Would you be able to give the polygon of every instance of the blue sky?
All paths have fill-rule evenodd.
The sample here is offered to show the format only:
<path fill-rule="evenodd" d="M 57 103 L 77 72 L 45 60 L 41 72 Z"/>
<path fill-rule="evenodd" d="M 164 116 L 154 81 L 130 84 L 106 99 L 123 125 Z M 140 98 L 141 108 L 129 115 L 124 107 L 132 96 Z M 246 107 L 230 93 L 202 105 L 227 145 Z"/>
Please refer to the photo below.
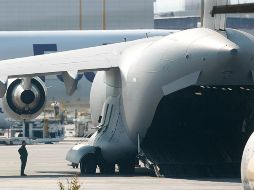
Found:
<path fill-rule="evenodd" d="M 172 11 L 183 10 L 184 8 L 184 4 L 185 0 L 157 0 L 155 4 L 155 12 L 163 12 Z M 254 2 L 254 0 L 231 0 L 232 3 L 239 3 L 237 2 L 243 3 Z M 199 1 L 201 0 L 196 0 Z"/>

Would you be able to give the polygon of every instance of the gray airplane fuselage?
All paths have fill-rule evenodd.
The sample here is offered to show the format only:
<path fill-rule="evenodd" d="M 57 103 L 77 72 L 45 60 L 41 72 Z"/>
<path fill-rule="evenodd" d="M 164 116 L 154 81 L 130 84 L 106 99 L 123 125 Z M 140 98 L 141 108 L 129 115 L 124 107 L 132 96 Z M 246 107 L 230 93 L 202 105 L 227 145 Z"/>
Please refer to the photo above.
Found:
<path fill-rule="evenodd" d="M 253 130 L 249 117 L 250 112 L 254 109 L 252 104 L 253 90 L 253 75 L 254 61 L 253 57 L 254 37 L 247 33 L 232 29 L 228 29 L 223 33 L 208 29 L 200 28 L 179 32 L 163 38 L 155 42 L 150 42 L 133 46 L 123 52 L 120 67 L 109 71 L 98 72 L 92 86 L 90 99 L 93 123 L 99 126 L 99 131 L 90 139 L 90 146 L 100 147 L 104 158 L 109 162 L 118 163 L 122 160 L 127 160 L 137 154 L 138 142 L 140 136 L 141 146 L 147 157 L 160 167 L 165 175 L 173 176 L 190 175 L 202 175 L 206 176 L 213 175 L 217 176 L 220 170 L 222 176 L 238 175 L 242 152 L 249 133 Z M 247 121 L 245 132 L 243 130 L 243 121 Z M 97 120 L 101 116 L 103 116 L 99 124 Z M 162 160 L 159 155 L 165 155 Z M 172 169 L 179 167 L 179 171 Z"/>

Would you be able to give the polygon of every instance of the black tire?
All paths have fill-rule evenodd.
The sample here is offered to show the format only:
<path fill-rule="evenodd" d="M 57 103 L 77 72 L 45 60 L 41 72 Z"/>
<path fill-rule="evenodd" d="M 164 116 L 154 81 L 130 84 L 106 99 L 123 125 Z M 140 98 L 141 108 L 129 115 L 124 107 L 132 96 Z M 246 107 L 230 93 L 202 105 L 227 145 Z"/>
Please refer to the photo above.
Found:
<path fill-rule="evenodd" d="M 72 163 L 72 167 L 75 169 L 76 168 L 78 168 L 78 164 Z"/>
<path fill-rule="evenodd" d="M 119 173 L 124 175 L 128 174 L 126 175 L 134 174 L 135 172 L 135 162 L 133 161 L 134 162 L 124 161 L 126 162 L 122 162 L 118 164 L 119 168 Z"/>
<path fill-rule="evenodd" d="M 95 174 L 96 172 L 96 160 L 94 155 L 93 154 L 89 154 L 87 155 L 83 158 L 82 159 L 80 163 L 80 171 L 82 175 L 87 174 Z"/>
<path fill-rule="evenodd" d="M 105 163 L 101 165 L 100 165 L 99 169 L 100 167 L 100 173 L 105 174 L 114 174 L 115 172 L 115 164 L 109 163 Z"/>

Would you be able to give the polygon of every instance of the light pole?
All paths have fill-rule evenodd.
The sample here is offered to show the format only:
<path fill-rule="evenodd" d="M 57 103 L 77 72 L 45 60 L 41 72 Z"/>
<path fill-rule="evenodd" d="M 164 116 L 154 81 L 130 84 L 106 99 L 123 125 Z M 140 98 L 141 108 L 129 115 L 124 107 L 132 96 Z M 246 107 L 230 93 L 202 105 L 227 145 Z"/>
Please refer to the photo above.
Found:
<path fill-rule="evenodd" d="M 106 0 L 102 0 L 103 2 L 103 9 L 102 20 L 103 28 L 101 29 L 106 30 Z"/>
<path fill-rule="evenodd" d="M 82 1 L 84 0 L 79 0 L 79 29 L 82 30 L 83 30 L 83 5 Z"/>

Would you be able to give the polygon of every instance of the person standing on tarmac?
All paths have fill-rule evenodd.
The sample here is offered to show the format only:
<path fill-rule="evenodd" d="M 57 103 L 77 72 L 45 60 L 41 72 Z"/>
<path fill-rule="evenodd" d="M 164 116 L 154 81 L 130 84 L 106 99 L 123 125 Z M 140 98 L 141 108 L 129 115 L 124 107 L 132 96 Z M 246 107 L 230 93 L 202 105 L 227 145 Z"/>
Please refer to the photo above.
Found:
<path fill-rule="evenodd" d="M 26 166 L 28 154 L 26 147 L 26 141 L 22 141 L 22 145 L 19 149 L 18 151 L 20 155 L 21 165 L 21 176 L 27 176 L 24 172 Z"/>

